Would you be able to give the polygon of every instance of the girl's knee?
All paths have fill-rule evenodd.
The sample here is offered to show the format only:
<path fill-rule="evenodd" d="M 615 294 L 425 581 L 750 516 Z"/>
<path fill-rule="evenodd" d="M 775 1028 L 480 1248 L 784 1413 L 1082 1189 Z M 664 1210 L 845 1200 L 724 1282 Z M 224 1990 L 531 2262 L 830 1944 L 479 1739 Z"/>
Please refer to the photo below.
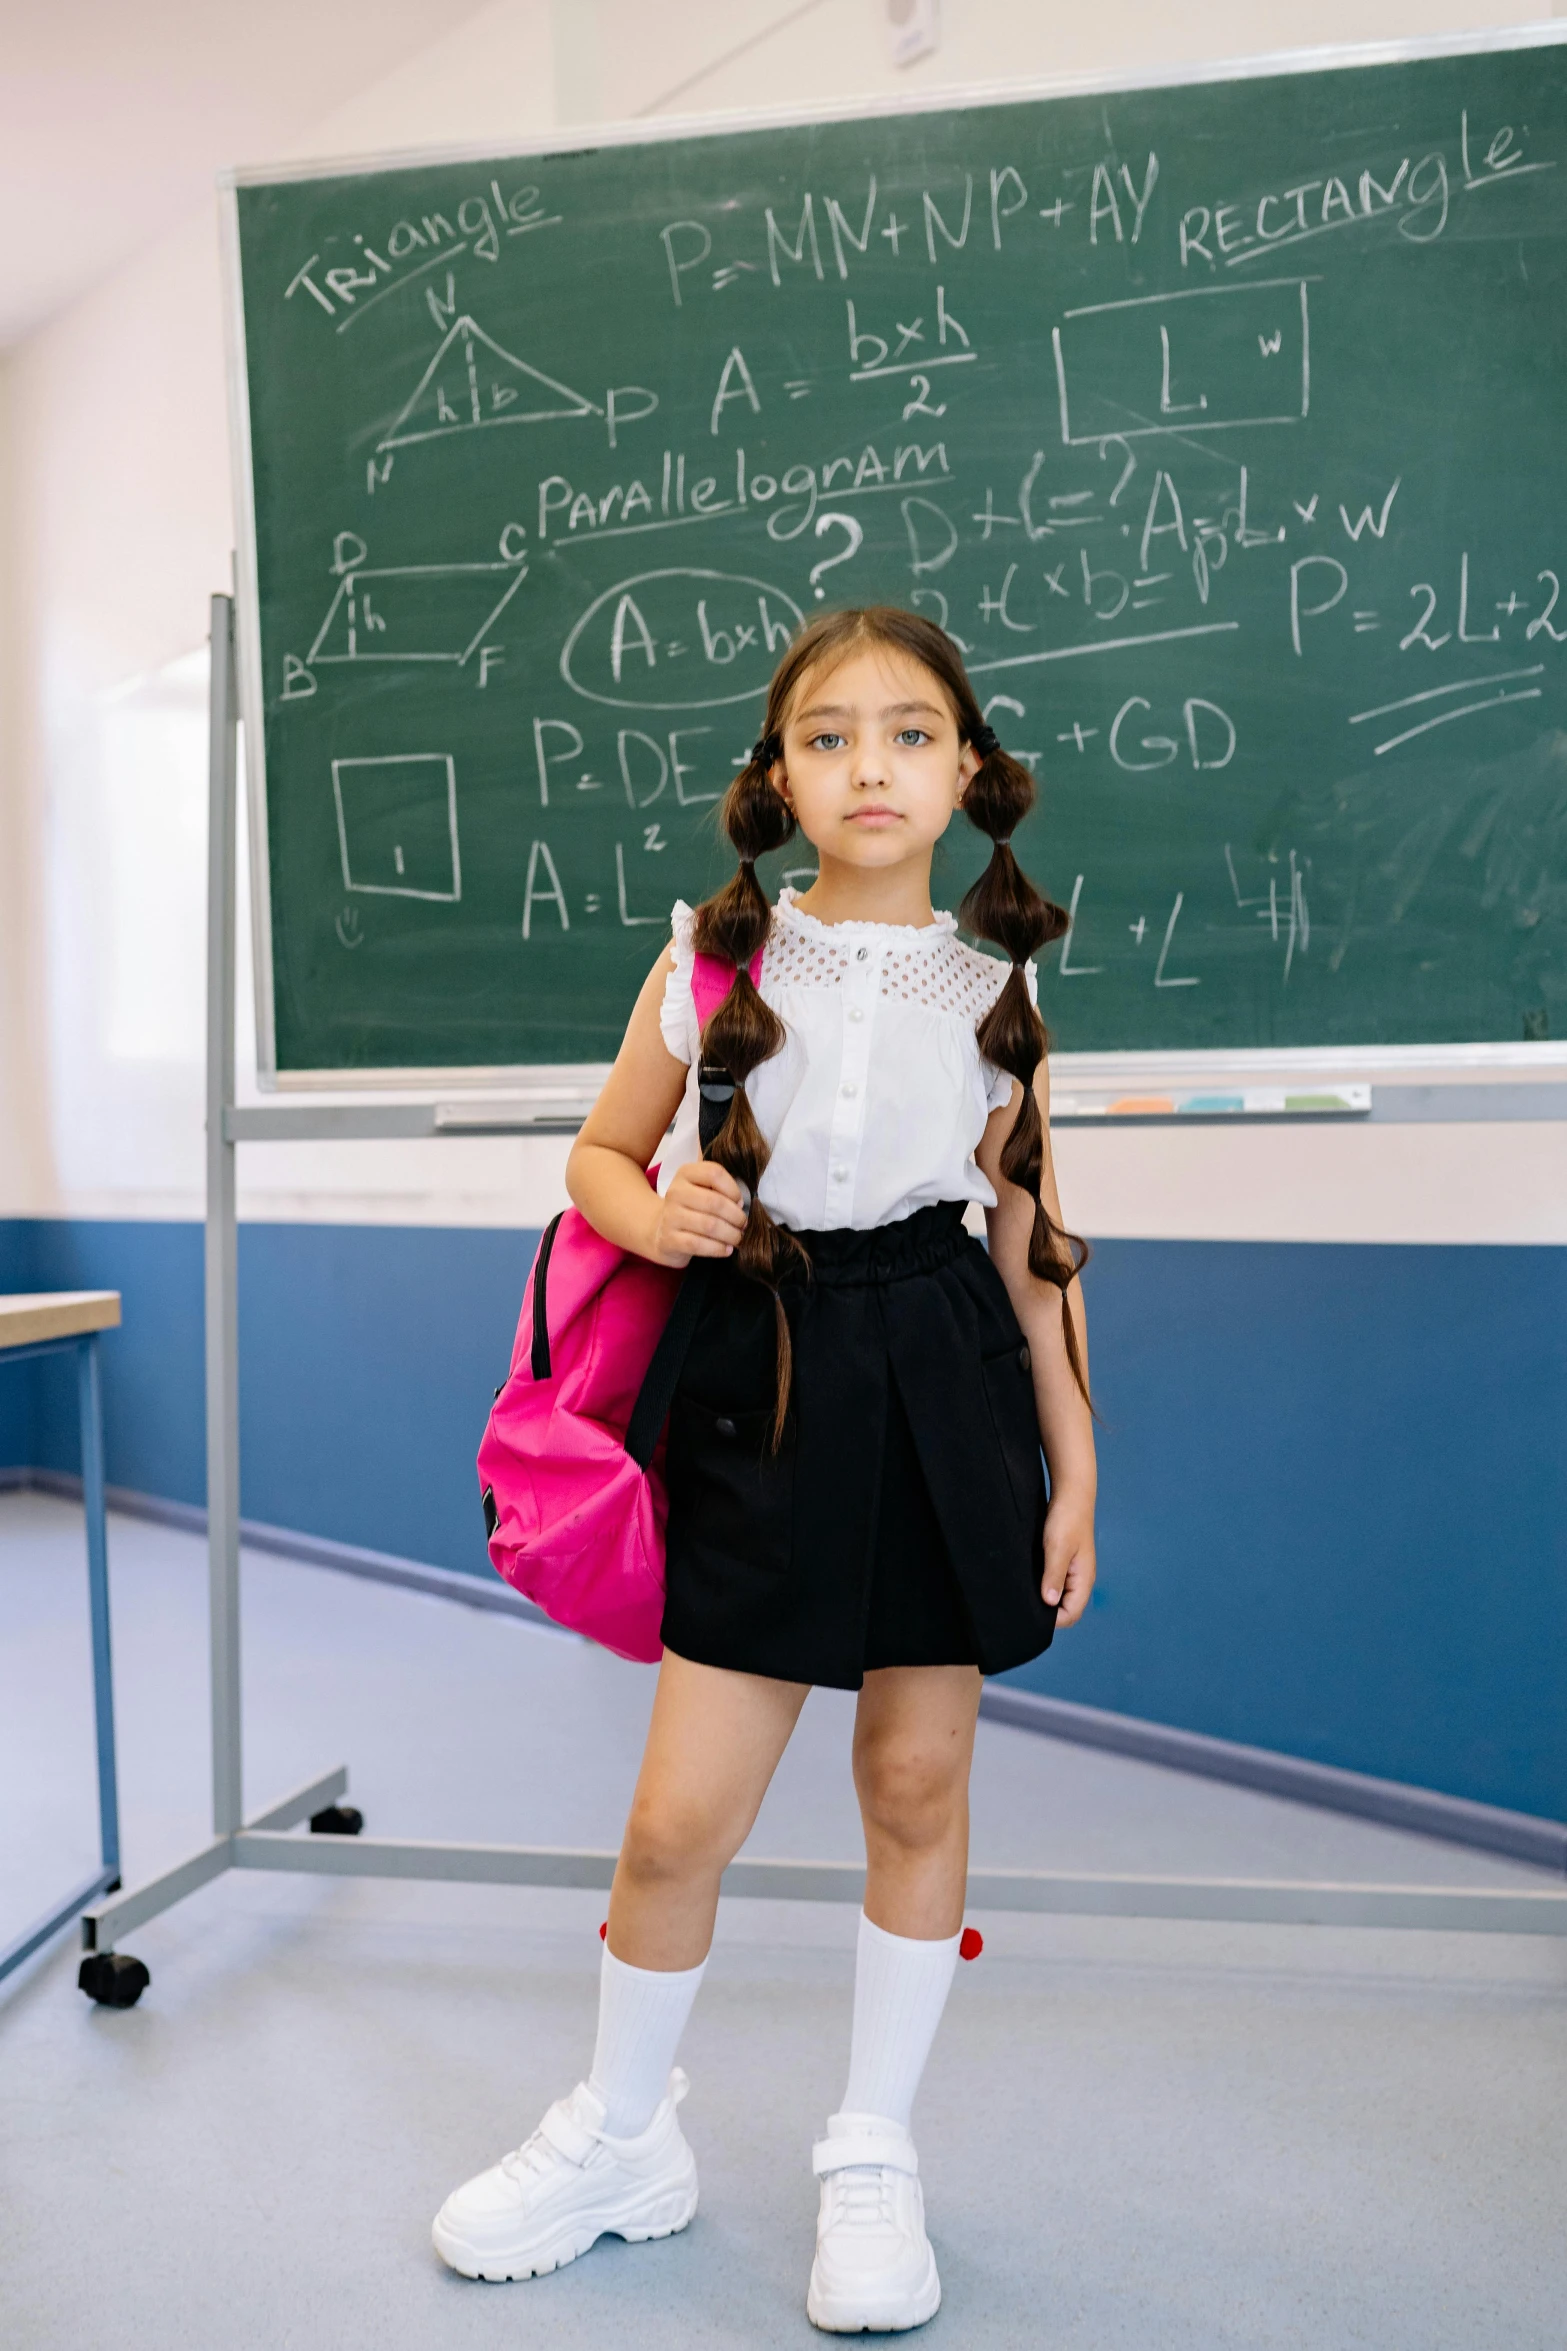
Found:
<path fill-rule="evenodd" d="M 730 1836 L 727 1822 L 702 1803 L 659 1795 L 639 1795 L 634 1801 L 622 1844 L 620 1866 L 633 1878 L 645 1883 L 672 1882 L 704 1877 L 723 1869 L 740 1842 Z"/>
<path fill-rule="evenodd" d="M 939 1842 L 962 1816 L 966 1802 L 967 1758 L 917 1738 L 893 1736 L 863 1740 L 856 1748 L 854 1766 L 856 1787 L 865 1821 L 900 1842 L 919 1844 Z"/>

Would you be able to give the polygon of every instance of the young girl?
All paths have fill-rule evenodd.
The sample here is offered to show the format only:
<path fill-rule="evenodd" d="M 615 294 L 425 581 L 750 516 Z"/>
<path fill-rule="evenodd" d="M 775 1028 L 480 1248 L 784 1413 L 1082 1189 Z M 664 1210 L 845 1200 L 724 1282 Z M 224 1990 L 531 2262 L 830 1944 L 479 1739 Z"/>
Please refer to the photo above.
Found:
<path fill-rule="evenodd" d="M 847 2089 L 812 2156 L 822 2195 L 806 2312 L 824 2331 L 900 2331 L 928 2320 L 941 2299 L 909 2128 L 912 2104 L 958 1958 L 967 1861 L 967 1786 L 982 1676 L 1024 1663 L 1081 1616 L 1093 1585 L 1095 1468 L 1078 1269 L 1086 1252 L 1063 1228 L 1048 1149 L 1046 1062 L 1030 956 L 1067 922 L 1023 876 L 1007 844 L 1035 798 L 1031 774 L 996 744 L 950 638 L 919 615 L 881 607 L 821 616 L 795 637 L 771 685 L 762 736 L 721 809 L 740 870 L 697 911 L 676 904 L 673 941 L 644 984 L 613 1071 L 568 1161 L 567 1188 L 594 1228 L 620 1246 L 703 1282 L 702 1306 L 669 1419 L 666 1644 L 643 1763 L 612 1889 L 593 2068 L 518 2151 L 450 2195 L 433 2227 L 437 2252 L 463 2275 L 524 2279 L 573 2259 L 607 2231 L 636 2242 L 684 2228 L 697 2208 L 696 2167 L 675 2115 L 687 2081 L 672 2062 L 707 1961 L 722 1871 L 744 1841 L 812 1684 L 859 1691 L 853 1759 L 867 1852 Z M 995 843 L 987 869 L 960 908 L 966 928 L 1004 948 L 1008 964 L 967 947 L 930 900 L 931 853 L 958 808 Z M 769 908 L 754 865 L 800 829 L 818 854 L 817 880 Z M 735 985 L 700 1033 L 691 988 L 696 950 L 736 966 Z M 963 1229 L 969 1202 L 985 1206 L 989 1255 Z M 704 1093 L 724 1122 L 704 1155 L 699 1138 Z"/>

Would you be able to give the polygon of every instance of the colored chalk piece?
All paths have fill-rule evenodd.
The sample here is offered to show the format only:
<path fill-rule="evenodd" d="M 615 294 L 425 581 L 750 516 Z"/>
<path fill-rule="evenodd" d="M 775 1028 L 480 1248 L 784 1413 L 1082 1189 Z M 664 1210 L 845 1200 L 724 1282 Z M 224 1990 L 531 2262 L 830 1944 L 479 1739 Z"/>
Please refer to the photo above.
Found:
<path fill-rule="evenodd" d="M 1153 1096 L 1145 1097 L 1129 1096 L 1115 1100 L 1108 1105 L 1108 1116 L 1148 1116 L 1173 1114 L 1175 1107 L 1173 1098 L 1166 1096 Z"/>
<path fill-rule="evenodd" d="M 1177 1107 L 1181 1114 L 1211 1115 L 1244 1113 L 1247 1107 L 1246 1096 L 1241 1093 L 1200 1095 L 1183 1098 Z"/>
<path fill-rule="evenodd" d="M 1343 1094 L 1322 1092 L 1306 1094 L 1286 1094 L 1284 1101 L 1285 1111 L 1292 1112 L 1342 1111 L 1352 1107 Z"/>

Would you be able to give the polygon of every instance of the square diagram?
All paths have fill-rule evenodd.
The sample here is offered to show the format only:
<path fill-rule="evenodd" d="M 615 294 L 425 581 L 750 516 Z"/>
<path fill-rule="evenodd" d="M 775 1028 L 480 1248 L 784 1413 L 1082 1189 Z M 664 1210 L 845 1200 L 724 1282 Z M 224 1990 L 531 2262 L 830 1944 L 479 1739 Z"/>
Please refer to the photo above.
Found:
<path fill-rule="evenodd" d="M 331 763 L 344 888 L 353 893 L 390 895 L 452 903 L 460 901 L 461 889 L 454 760 L 450 755 L 429 753 L 336 759 Z"/>

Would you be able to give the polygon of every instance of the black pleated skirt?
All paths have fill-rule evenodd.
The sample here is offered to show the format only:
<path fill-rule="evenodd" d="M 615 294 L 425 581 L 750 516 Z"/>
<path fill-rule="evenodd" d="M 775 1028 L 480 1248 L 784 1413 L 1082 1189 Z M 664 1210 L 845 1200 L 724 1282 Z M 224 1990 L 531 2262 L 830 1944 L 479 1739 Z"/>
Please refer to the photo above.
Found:
<path fill-rule="evenodd" d="M 704 1261 L 702 1305 L 669 1416 L 666 1468 L 669 1495 L 664 1643 L 697 1663 L 850 1690 L 878 1667 L 968 1664 L 992 1674 L 1031 1660 L 1051 1644 L 1055 1615 L 1040 1591 L 1046 1488 L 1027 1347 L 1003 1283 L 982 1246 L 963 1229 L 961 1203 L 940 1203 L 873 1231 L 802 1232 L 811 1275 L 787 1265 L 780 1285 L 793 1337 L 794 1373 L 787 1427 L 776 1455 L 767 1450 L 776 1389 L 773 1293 L 725 1261 Z"/>

